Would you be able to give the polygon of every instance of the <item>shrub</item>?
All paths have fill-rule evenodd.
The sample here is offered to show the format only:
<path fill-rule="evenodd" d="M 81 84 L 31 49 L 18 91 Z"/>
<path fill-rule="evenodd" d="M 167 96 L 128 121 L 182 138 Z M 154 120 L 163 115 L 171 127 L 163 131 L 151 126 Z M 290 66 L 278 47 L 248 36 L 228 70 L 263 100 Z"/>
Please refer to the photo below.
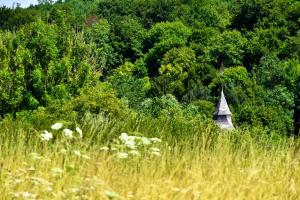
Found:
<path fill-rule="evenodd" d="M 121 100 L 117 98 L 116 93 L 112 87 L 109 83 L 100 82 L 94 86 L 90 87 L 85 87 L 80 90 L 80 95 L 69 100 L 64 106 L 64 110 L 67 112 L 76 112 L 78 116 L 83 116 L 85 112 L 90 112 L 94 114 L 103 113 L 109 116 L 117 116 L 119 117 L 125 114 L 127 108 Z"/>

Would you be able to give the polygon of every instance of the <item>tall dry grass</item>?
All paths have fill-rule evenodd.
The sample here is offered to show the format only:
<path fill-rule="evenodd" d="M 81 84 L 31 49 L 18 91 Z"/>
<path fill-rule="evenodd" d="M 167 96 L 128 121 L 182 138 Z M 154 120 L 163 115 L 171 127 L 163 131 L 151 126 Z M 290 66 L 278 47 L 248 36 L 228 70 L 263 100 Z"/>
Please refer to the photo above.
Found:
<path fill-rule="evenodd" d="M 168 200 L 175 199 L 181 200 L 186 199 L 300 199 L 300 166 L 299 141 L 295 139 L 267 133 L 263 129 L 239 130 L 231 132 L 221 132 L 211 125 L 199 125 L 199 127 L 174 121 L 163 122 L 147 120 L 139 120 L 123 122 L 98 118 L 90 118 L 81 123 L 84 134 L 83 139 L 66 140 L 57 133 L 57 137 L 52 141 L 41 141 L 39 137 L 40 131 L 31 128 L 20 122 L 3 122 L 0 126 L 1 130 L 0 163 L 0 199 L 123 199 L 164 199 Z M 161 156 L 149 154 L 145 148 L 140 156 L 131 156 L 121 160 L 117 155 L 118 151 L 124 152 L 129 150 L 121 147 L 116 150 L 103 151 L 101 147 L 115 144 L 118 148 L 118 137 L 122 130 L 134 134 L 144 133 L 150 137 L 161 135 L 162 141 L 158 146 Z M 184 131 L 180 136 L 178 130 Z M 80 151 L 79 155 L 73 151 Z"/>

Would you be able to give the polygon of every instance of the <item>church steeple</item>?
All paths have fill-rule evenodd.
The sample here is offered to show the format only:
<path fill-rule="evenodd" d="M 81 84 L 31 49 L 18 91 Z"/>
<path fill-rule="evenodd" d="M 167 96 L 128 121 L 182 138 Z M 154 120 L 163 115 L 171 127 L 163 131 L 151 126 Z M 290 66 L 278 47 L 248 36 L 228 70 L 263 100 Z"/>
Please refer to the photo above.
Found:
<path fill-rule="evenodd" d="M 214 119 L 217 125 L 222 129 L 234 129 L 234 127 L 232 123 L 231 117 L 231 113 L 228 105 L 224 94 L 223 90 L 222 88 L 221 97 L 217 105 L 216 110 L 214 114 Z"/>

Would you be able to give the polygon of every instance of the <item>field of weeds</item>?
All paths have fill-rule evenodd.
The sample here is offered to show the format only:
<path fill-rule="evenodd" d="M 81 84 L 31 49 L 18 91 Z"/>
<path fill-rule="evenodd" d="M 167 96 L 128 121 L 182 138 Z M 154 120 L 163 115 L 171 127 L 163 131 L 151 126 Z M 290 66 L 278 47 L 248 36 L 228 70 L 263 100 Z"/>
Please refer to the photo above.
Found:
<path fill-rule="evenodd" d="M 28 127 L 23 122 L 11 122 L 5 121 L 1 123 L 0 170 L 0 187 L 1 199 L 134 199 L 138 200 L 147 199 L 263 199 L 299 199 L 300 185 L 300 167 L 299 140 L 265 132 L 261 129 L 240 129 L 230 132 L 222 132 L 210 124 L 194 126 L 190 124 L 182 124 L 172 121 L 166 122 L 135 120 L 125 122 L 95 118 L 88 118 L 80 124 L 74 125 L 59 123 L 51 124 L 44 130 L 38 130 Z"/>

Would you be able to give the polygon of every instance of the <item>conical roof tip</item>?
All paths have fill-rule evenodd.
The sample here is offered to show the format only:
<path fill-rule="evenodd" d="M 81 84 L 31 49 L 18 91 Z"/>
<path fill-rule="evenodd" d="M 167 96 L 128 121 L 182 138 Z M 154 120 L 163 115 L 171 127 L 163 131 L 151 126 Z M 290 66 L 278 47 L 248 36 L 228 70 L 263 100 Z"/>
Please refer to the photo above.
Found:
<path fill-rule="evenodd" d="M 224 94 L 223 90 L 222 88 L 221 97 L 217 105 L 216 110 L 214 115 L 231 115 L 231 113 L 228 105 Z"/>

